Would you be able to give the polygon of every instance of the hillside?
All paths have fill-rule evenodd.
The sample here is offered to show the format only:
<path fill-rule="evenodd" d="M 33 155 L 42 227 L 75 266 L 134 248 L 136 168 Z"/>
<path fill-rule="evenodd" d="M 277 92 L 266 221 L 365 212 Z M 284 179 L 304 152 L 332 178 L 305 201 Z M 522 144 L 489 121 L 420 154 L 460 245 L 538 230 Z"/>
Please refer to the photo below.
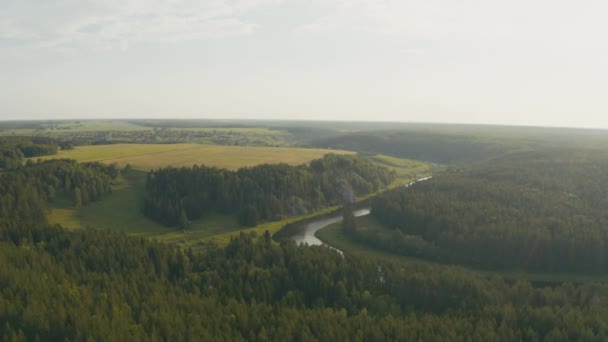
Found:
<path fill-rule="evenodd" d="M 361 231 L 359 238 L 397 253 L 446 262 L 464 264 L 482 268 L 555 272 L 592 273 L 608 273 L 608 254 L 605 247 L 608 243 L 608 218 L 605 209 L 608 205 L 608 154 L 604 150 L 570 149 L 517 153 L 465 168 L 453 168 L 411 188 L 395 190 L 376 199 L 372 204 L 372 215 L 390 229 Z"/>
<path fill-rule="evenodd" d="M 535 150 L 549 148 L 572 147 L 576 146 L 581 148 L 594 147 L 608 147 L 608 136 L 605 131 L 598 130 L 496 126 L 450 125 L 412 125 L 399 129 L 394 128 L 383 131 L 363 131 L 347 133 L 314 141 L 311 146 L 322 148 L 344 149 L 364 153 L 382 154 L 442 164 L 464 165 L 468 163 L 477 162 L 503 156 L 510 153 Z"/>

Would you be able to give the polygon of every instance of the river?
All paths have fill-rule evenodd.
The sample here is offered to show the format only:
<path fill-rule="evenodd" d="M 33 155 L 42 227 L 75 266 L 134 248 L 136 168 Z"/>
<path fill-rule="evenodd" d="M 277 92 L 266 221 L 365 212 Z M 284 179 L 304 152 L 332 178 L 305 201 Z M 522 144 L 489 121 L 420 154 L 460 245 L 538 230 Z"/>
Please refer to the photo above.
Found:
<path fill-rule="evenodd" d="M 322 218 L 305 224 L 299 231 L 289 237 L 298 244 L 319 245 L 326 245 L 314 235 L 315 233 L 329 225 L 342 221 L 342 214 L 340 213 L 333 216 Z M 370 214 L 370 208 L 365 208 L 354 211 L 353 213 L 355 217 L 364 216 Z M 415 183 L 427 180 L 433 177 L 428 177 L 422 178 L 405 185 L 406 189 Z M 329 247 L 341 253 L 341 251 L 329 245 Z"/>
<path fill-rule="evenodd" d="M 342 221 L 342 215 L 341 213 L 334 216 L 323 218 L 309 223 L 304 226 L 301 230 L 290 237 L 293 240 L 298 244 L 319 245 L 325 244 L 314 235 L 317 231 L 331 224 L 336 223 Z M 370 211 L 369 207 L 364 209 L 360 209 L 353 212 L 356 217 L 361 216 L 368 215 Z"/>

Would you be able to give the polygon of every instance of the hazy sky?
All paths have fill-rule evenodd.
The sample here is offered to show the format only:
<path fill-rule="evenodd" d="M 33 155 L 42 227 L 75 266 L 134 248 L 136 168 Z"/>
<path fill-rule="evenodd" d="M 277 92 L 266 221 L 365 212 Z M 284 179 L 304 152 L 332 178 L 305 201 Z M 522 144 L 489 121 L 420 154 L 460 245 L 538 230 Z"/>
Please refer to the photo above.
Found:
<path fill-rule="evenodd" d="M 608 127 L 608 2 L 597 0 L 399 0 L 0 0 L 0 119 L 139 117 L 266 118 L 461 122 L 598 127 Z"/>

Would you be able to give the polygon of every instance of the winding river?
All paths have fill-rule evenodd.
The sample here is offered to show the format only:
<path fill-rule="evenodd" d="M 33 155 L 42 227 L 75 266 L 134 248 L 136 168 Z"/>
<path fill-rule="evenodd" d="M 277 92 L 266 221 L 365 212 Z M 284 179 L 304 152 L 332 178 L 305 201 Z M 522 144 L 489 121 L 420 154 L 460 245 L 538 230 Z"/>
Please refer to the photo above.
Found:
<path fill-rule="evenodd" d="M 337 214 L 334 216 L 319 219 L 309 223 L 305 225 L 301 230 L 290 237 L 292 239 L 298 244 L 319 245 L 325 244 L 314 235 L 317 231 L 331 224 L 336 223 L 342 221 L 342 214 Z M 356 217 L 361 216 L 368 215 L 370 211 L 369 207 L 364 209 L 360 209 L 353 212 Z"/>
<path fill-rule="evenodd" d="M 319 219 L 306 224 L 297 232 L 289 237 L 298 244 L 319 245 L 324 245 L 324 243 L 315 236 L 315 233 L 329 225 L 342 221 L 342 214 L 338 212 L 335 216 L 320 218 Z M 355 217 L 364 216 L 370 214 L 370 208 L 365 208 L 354 211 L 353 213 Z M 427 180 L 433 177 L 425 177 L 409 183 L 405 187 L 409 187 L 415 183 Z M 341 251 L 329 245 L 329 247 L 341 253 Z"/>

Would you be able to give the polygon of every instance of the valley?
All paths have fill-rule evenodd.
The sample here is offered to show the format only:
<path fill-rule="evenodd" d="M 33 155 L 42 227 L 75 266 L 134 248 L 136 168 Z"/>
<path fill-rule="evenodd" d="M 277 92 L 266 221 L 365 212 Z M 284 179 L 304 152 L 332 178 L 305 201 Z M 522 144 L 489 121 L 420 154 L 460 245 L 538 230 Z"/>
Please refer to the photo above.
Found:
<path fill-rule="evenodd" d="M 238 340 L 253 330 L 262 335 L 272 321 L 287 329 L 284 314 L 302 318 L 301 324 L 272 336 L 297 336 L 312 323 L 316 326 L 338 321 L 349 329 L 341 331 L 346 339 L 355 339 L 353 326 L 363 326 L 368 339 L 393 333 L 412 339 L 474 334 L 489 341 L 498 335 L 533 341 L 560 335 L 606 337 L 602 302 L 608 300 L 606 237 L 604 208 L 608 169 L 603 139 L 597 132 L 571 131 L 577 137 L 566 149 L 562 130 L 540 129 L 515 131 L 508 127 L 491 142 L 483 140 L 497 133 L 497 128 L 410 125 L 395 133 L 382 125 L 344 125 L 345 131 L 332 124 L 313 123 L 284 130 L 297 133 L 299 144 L 277 147 L 252 143 L 261 132 L 294 123 L 258 124 L 242 123 L 238 130 L 253 146 L 199 143 L 192 139 L 181 143 L 128 143 L 116 141 L 93 145 L 70 135 L 28 135 L 11 125 L 10 134 L 1 137 L 0 167 L 0 283 L 11 290 L 0 293 L 0 299 L 20 311 L 0 311 L 0 318 L 9 323 L 0 332 L 4 336 L 88 336 L 83 327 L 92 326 L 97 336 L 157 336 L 180 339 L 185 330 L 196 336 L 217 336 L 210 327 Z M 91 321 L 89 312 L 98 312 L 101 320 L 112 321 L 112 314 L 97 303 L 107 303 L 143 313 L 122 315 L 120 320 L 141 328 L 136 331 L 118 327 L 110 331 Z M 100 137 L 116 131 L 135 138 L 149 124 L 120 122 L 116 128 L 106 122 L 77 127 L 84 133 Z M 73 331 L 56 308 L 65 312 L 79 312 Z M 141 305 L 150 301 L 164 308 L 165 318 L 153 318 L 155 310 Z M 338 331 L 328 327 L 310 334 L 324 340 Z M 155 326 L 171 320 L 184 331 L 168 327 L 157 333 Z M 227 328 L 221 324 L 239 311 L 238 323 Z M 221 131 L 234 129 L 214 122 L 212 127 L 197 129 Z M 29 299 L 20 305 L 11 294 L 18 290 Z M 204 124 L 171 122 L 171 129 Z M 41 313 L 40 321 L 32 321 L 25 311 Z M 329 137 L 349 144 L 320 144 Z M 249 314 L 260 317 L 259 323 L 245 323 Z M 505 321 L 507 315 L 526 319 Z M 207 308 L 226 317 L 207 314 Z M 78 302 L 62 300 L 75 295 Z M 570 314 L 582 319 L 569 322 Z"/>

